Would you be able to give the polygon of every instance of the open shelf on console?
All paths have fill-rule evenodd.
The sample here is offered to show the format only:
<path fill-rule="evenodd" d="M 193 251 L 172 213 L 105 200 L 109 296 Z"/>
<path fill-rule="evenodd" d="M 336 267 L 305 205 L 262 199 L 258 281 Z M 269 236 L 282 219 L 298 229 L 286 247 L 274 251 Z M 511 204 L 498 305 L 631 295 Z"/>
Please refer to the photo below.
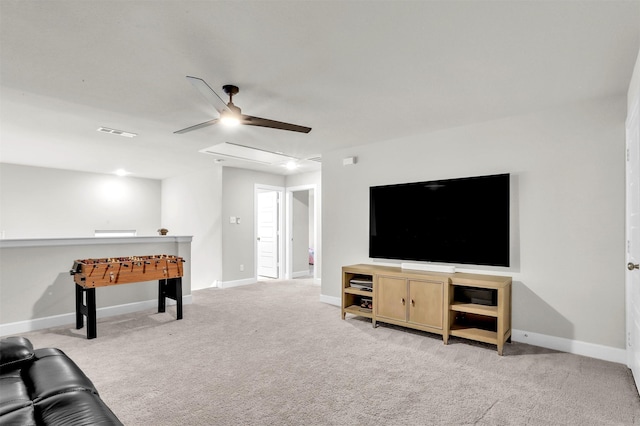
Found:
<path fill-rule="evenodd" d="M 346 287 L 344 290 L 345 293 L 350 294 L 372 297 L 372 291 L 369 291 L 353 287 Z"/>
<path fill-rule="evenodd" d="M 450 327 L 450 335 L 491 344 L 497 344 L 497 332 L 483 329 L 481 328 L 470 327 L 455 325 L 455 324 Z"/>
<path fill-rule="evenodd" d="M 346 313 L 371 319 L 374 326 L 375 324 L 373 309 L 373 302 L 374 298 L 373 285 L 374 275 L 367 270 L 366 266 L 363 271 L 358 267 L 344 267 L 342 273 L 342 317 L 344 320 Z"/>
<path fill-rule="evenodd" d="M 458 314 L 452 313 L 452 321 L 450 329 L 450 334 L 454 336 L 472 339 L 493 344 L 497 343 L 497 315 L 490 316 L 484 314 L 469 313 L 465 311 Z M 479 305 L 473 305 L 470 309 L 475 310 L 480 307 L 486 310 L 493 307 Z M 450 309 L 454 310 L 454 306 L 460 307 L 461 305 L 452 305 Z"/>
<path fill-rule="evenodd" d="M 347 313 L 364 317 L 368 318 L 372 318 L 373 316 L 372 310 L 364 310 L 358 305 L 351 305 L 343 309 Z"/>
<path fill-rule="evenodd" d="M 489 306 L 477 304 L 453 301 L 449 308 L 453 311 L 482 315 L 493 317 L 498 317 L 498 306 Z"/>

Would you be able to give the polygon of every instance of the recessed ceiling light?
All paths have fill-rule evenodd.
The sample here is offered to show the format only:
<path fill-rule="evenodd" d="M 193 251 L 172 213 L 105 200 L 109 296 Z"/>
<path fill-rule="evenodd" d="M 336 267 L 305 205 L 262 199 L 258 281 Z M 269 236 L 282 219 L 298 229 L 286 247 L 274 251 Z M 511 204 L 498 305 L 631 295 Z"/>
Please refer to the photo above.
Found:
<path fill-rule="evenodd" d="M 125 176 L 130 174 L 132 173 L 128 172 L 124 169 L 117 169 L 114 173 L 118 176 Z"/>
<path fill-rule="evenodd" d="M 293 161 L 288 161 L 285 165 L 285 167 L 289 170 L 294 170 L 298 168 L 299 166 L 297 162 Z"/>
<path fill-rule="evenodd" d="M 117 130 L 104 127 L 100 127 L 96 130 L 100 132 L 113 134 L 131 138 L 132 138 L 138 135 L 134 133 Z"/>

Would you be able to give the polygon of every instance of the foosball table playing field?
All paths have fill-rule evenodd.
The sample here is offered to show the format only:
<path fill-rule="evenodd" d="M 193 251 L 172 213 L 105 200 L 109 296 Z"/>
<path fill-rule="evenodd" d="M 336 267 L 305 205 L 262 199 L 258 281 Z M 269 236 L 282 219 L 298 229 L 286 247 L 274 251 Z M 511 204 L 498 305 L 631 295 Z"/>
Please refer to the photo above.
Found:
<path fill-rule="evenodd" d="M 96 301 L 95 288 L 100 287 L 148 281 L 158 280 L 158 312 L 166 312 L 166 297 L 175 300 L 177 305 L 177 320 L 182 319 L 182 294 L 183 258 L 172 255 L 152 255 L 148 256 L 138 256 L 76 260 L 70 272 L 76 285 L 76 330 L 84 327 L 84 316 L 87 316 L 87 339 L 97 338 L 96 313 Z"/>

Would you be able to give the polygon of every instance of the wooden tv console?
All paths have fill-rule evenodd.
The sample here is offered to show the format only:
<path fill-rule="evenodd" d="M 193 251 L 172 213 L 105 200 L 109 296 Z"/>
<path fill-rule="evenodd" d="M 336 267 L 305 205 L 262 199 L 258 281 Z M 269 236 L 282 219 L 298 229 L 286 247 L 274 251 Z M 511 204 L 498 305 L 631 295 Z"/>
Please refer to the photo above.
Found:
<path fill-rule="evenodd" d="M 463 273 L 443 273 L 404 269 L 397 267 L 358 264 L 342 267 L 342 295 L 341 314 L 344 321 L 347 313 L 370 318 L 374 327 L 379 322 L 393 324 L 442 335 L 444 344 L 448 344 L 449 336 L 455 336 L 496 345 L 498 354 L 503 355 L 504 342 L 511 342 L 511 277 Z M 350 285 L 353 279 L 373 282 L 371 291 Z"/>

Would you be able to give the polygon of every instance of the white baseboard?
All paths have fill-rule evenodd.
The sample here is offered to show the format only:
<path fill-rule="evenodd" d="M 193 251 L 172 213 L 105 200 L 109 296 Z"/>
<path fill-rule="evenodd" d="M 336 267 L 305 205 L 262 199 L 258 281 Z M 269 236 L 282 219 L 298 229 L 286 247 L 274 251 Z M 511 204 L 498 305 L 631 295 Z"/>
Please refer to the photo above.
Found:
<path fill-rule="evenodd" d="M 622 364 L 627 365 L 627 353 L 625 349 L 617 348 L 585 342 L 547 335 L 515 329 L 512 329 L 512 341 L 522 343 L 528 344 L 545 348 L 589 357 Z M 341 298 L 320 294 L 320 302 L 337 306 L 341 306 Z"/>
<path fill-rule="evenodd" d="M 222 281 L 218 284 L 220 284 L 220 288 L 226 289 L 227 288 L 236 287 L 245 285 L 254 284 L 257 282 L 257 279 L 254 277 L 250 278 L 240 280 L 228 281 Z"/>
<path fill-rule="evenodd" d="M 22 333 L 71 324 L 75 324 L 75 312 L 53 316 L 22 321 L 0 325 L 0 336 L 16 335 Z M 145 310 L 150 309 L 157 308 L 158 304 L 157 299 L 144 301 L 96 309 L 96 314 L 97 318 L 103 318 Z M 192 304 L 192 295 L 183 296 L 183 305 Z M 176 301 L 167 298 L 166 303 L 167 306 L 175 305 Z"/>
<path fill-rule="evenodd" d="M 297 278 L 310 275 L 309 274 L 309 269 L 301 271 L 293 272 L 292 273 L 292 278 Z"/>
<path fill-rule="evenodd" d="M 320 297 L 320 302 L 321 302 L 333 305 L 340 307 L 342 302 L 340 297 L 329 296 L 321 294 Z"/>
<path fill-rule="evenodd" d="M 617 348 L 585 342 L 547 335 L 515 329 L 512 329 L 512 341 L 529 344 L 546 348 L 560 351 L 623 364 L 627 365 L 627 353 L 625 349 Z"/>

